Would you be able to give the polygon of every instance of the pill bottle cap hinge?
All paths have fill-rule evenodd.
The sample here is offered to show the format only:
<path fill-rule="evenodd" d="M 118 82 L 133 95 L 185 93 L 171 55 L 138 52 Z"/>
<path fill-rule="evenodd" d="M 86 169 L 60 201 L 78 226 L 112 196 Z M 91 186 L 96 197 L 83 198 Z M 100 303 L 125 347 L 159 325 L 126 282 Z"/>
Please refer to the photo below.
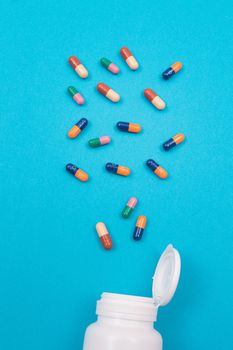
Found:
<path fill-rule="evenodd" d="M 170 243 L 161 256 L 158 263 L 153 277 L 152 292 L 154 303 L 157 308 L 160 306 L 164 306 L 169 303 L 173 296 L 176 290 L 179 281 L 181 266 L 181 261 L 179 253 Z"/>

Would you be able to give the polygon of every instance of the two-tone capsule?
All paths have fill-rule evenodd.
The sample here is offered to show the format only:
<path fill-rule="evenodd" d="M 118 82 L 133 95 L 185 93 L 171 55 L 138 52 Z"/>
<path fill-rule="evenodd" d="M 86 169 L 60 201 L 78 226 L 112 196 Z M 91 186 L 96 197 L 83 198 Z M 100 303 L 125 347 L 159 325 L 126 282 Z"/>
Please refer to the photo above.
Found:
<path fill-rule="evenodd" d="M 163 143 L 163 147 L 165 151 L 167 151 L 173 148 L 177 145 L 183 142 L 185 138 L 184 134 L 178 134 L 174 136 L 167 141 Z"/>
<path fill-rule="evenodd" d="M 168 175 L 167 171 L 163 168 L 156 162 L 152 159 L 148 159 L 146 163 L 147 165 L 154 173 L 155 174 L 160 178 L 163 179 L 165 179 L 169 176 Z"/>
<path fill-rule="evenodd" d="M 81 64 L 81 63 L 77 57 L 73 56 L 70 56 L 68 60 L 71 66 L 77 73 L 80 77 L 84 79 L 88 77 L 88 72 L 86 68 L 85 68 L 83 64 Z"/>
<path fill-rule="evenodd" d="M 109 144 L 111 140 L 109 136 L 100 136 L 102 137 L 95 138 L 88 141 L 89 146 L 93 148 L 94 148 L 104 145 Z"/>
<path fill-rule="evenodd" d="M 119 67 L 113 63 L 113 62 L 108 59 L 104 57 L 100 60 L 101 65 L 112 73 L 114 74 L 118 74 L 120 71 Z"/>
<path fill-rule="evenodd" d="M 69 88 L 68 86 L 68 91 L 69 93 L 72 97 L 75 102 L 80 105 L 84 104 L 85 101 L 82 95 L 78 92 L 76 88 L 72 86 L 70 86 Z"/>
<path fill-rule="evenodd" d="M 128 201 L 122 212 L 122 217 L 125 218 L 129 218 L 134 209 L 137 204 L 137 198 L 133 197 L 131 197 Z"/>
<path fill-rule="evenodd" d="M 148 88 L 144 90 L 144 95 L 157 109 L 162 110 L 166 107 L 166 104 L 152 89 Z"/>
<path fill-rule="evenodd" d="M 118 122 L 116 125 L 119 130 L 123 132 L 134 133 L 139 133 L 141 130 L 141 126 L 138 124 L 136 124 L 128 122 Z"/>
<path fill-rule="evenodd" d="M 183 65 L 182 64 L 181 62 L 177 62 L 173 64 L 167 69 L 162 73 L 162 77 L 166 80 L 167 80 L 172 76 L 181 70 Z"/>
<path fill-rule="evenodd" d="M 105 248 L 103 249 L 109 250 L 111 249 L 113 245 L 112 242 L 110 235 L 104 223 L 102 222 L 98 222 L 96 225 L 96 230 L 99 237 L 102 245 Z"/>
<path fill-rule="evenodd" d="M 107 171 L 108 171 L 115 174 L 123 176 L 125 176 L 125 177 L 130 175 L 130 169 L 127 167 L 112 163 L 107 163 L 105 167 Z"/>
<path fill-rule="evenodd" d="M 142 215 L 143 216 L 139 216 L 137 220 L 133 236 L 134 240 L 138 241 L 141 240 L 144 230 L 146 226 L 147 220 L 146 216 Z"/>
<path fill-rule="evenodd" d="M 80 119 L 70 130 L 69 129 L 68 136 L 73 139 L 77 137 L 88 124 L 88 120 L 85 118 Z"/>
<path fill-rule="evenodd" d="M 120 53 L 123 58 L 131 70 L 137 70 L 139 67 L 139 65 L 137 61 L 130 51 L 127 47 L 124 47 L 120 49 Z"/>
<path fill-rule="evenodd" d="M 115 103 L 119 101 L 120 99 L 120 95 L 108 86 L 102 82 L 97 85 L 97 90 L 103 95 L 110 100 Z"/>
<path fill-rule="evenodd" d="M 66 170 L 70 173 L 75 177 L 81 181 L 84 182 L 88 181 L 89 177 L 88 174 L 76 166 L 70 163 L 66 165 Z"/>

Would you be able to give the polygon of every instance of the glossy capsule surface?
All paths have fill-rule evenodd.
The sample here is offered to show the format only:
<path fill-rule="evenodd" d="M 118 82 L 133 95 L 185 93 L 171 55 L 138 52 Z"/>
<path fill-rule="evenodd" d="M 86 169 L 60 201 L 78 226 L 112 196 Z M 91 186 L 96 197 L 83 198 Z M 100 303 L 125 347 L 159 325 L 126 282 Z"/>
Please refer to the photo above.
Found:
<path fill-rule="evenodd" d="M 68 136 L 73 139 L 77 137 L 88 124 L 88 120 L 85 118 L 80 119 L 70 130 L 69 129 Z"/>
<path fill-rule="evenodd" d="M 68 60 L 71 66 L 82 79 L 84 79 L 88 77 L 88 72 L 87 70 L 77 57 L 74 56 L 70 56 Z"/>
<path fill-rule="evenodd" d="M 109 144 L 111 140 L 109 136 L 100 136 L 102 137 L 95 138 L 88 141 L 88 142 L 90 146 L 90 147 L 94 148 L 104 145 Z"/>
<path fill-rule="evenodd" d="M 112 247 L 113 246 L 111 238 L 109 233 L 104 223 L 102 222 L 98 222 L 96 225 L 96 230 L 99 237 L 102 245 L 106 250 L 110 250 Z"/>
<path fill-rule="evenodd" d="M 173 64 L 167 69 L 162 73 L 162 77 L 166 80 L 167 80 L 172 76 L 181 70 L 183 65 L 182 64 L 181 62 L 177 62 Z"/>
<path fill-rule="evenodd" d="M 119 101 L 120 99 L 120 95 L 108 86 L 102 82 L 97 85 L 97 90 L 103 95 L 110 100 L 115 103 Z"/>
<path fill-rule="evenodd" d="M 122 212 L 122 217 L 125 218 L 129 218 L 138 202 L 136 197 L 131 197 L 128 201 Z"/>
<path fill-rule="evenodd" d="M 84 182 L 88 181 L 89 177 L 87 173 L 86 173 L 82 170 L 76 166 L 70 163 L 66 165 L 66 170 L 75 177 L 81 181 Z"/>
<path fill-rule="evenodd" d="M 148 159 L 146 163 L 147 165 L 154 173 L 155 174 L 160 178 L 163 179 L 165 179 L 169 176 L 168 175 L 167 171 L 163 168 L 156 162 L 152 159 Z"/>
<path fill-rule="evenodd" d="M 144 90 L 144 95 L 157 109 L 162 110 L 166 107 L 166 104 L 152 89 L 148 88 Z"/>
<path fill-rule="evenodd" d="M 107 163 L 105 167 L 107 171 L 108 171 L 115 174 L 123 176 L 129 176 L 130 174 L 130 169 L 126 167 L 116 164 L 112 163 Z"/>
<path fill-rule="evenodd" d="M 69 88 L 68 86 L 68 91 L 69 93 L 72 97 L 75 102 L 80 105 L 84 104 L 85 101 L 82 95 L 78 92 L 76 88 L 72 86 L 70 86 Z"/>
<path fill-rule="evenodd" d="M 183 142 L 185 138 L 184 134 L 178 134 L 174 136 L 167 141 L 163 143 L 163 147 L 165 151 L 167 151 L 173 148 L 177 145 Z"/>
<path fill-rule="evenodd" d="M 130 51 L 127 47 L 124 47 L 120 49 L 120 53 L 123 58 L 131 70 L 137 70 L 139 67 L 139 65 L 137 61 Z"/>
<path fill-rule="evenodd" d="M 138 240 L 137 241 L 141 240 L 144 230 L 146 226 L 147 220 L 146 216 L 142 215 L 143 216 L 139 216 L 137 220 L 133 236 L 134 240 Z"/>
<path fill-rule="evenodd" d="M 116 125 L 119 130 L 124 132 L 135 133 L 139 133 L 141 130 L 141 126 L 139 124 L 135 124 L 127 122 L 118 122 Z"/>
<path fill-rule="evenodd" d="M 112 73 L 114 74 L 118 74 L 120 70 L 119 67 L 112 62 L 108 59 L 104 57 L 100 60 L 101 65 Z"/>

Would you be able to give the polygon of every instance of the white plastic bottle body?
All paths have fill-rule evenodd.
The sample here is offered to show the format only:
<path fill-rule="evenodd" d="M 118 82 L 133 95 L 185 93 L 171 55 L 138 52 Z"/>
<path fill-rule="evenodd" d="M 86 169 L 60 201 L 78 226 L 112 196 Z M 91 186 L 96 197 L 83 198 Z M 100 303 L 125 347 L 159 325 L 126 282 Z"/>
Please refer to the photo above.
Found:
<path fill-rule="evenodd" d="M 156 330 L 152 329 L 147 330 L 138 328 L 122 327 L 118 327 L 116 326 L 110 327 L 98 325 L 98 321 L 88 327 L 86 331 L 83 350 L 162 350 L 162 337 Z"/>

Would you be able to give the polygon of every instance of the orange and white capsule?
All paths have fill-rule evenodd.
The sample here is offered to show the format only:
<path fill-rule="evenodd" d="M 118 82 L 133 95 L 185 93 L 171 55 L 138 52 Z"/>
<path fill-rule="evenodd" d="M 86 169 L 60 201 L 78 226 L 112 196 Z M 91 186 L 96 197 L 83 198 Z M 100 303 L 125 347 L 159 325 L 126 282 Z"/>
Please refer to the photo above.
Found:
<path fill-rule="evenodd" d="M 102 245 L 106 250 L 110 250 L 112 247 L 113 246 L 111 238 L 109 233 L 104 223 L 102 222 L 98 222 L 96 225 L 96 230 L 102 244 Z"/>
<path fill-rule="evenodd" d="M 73 56 L 70 56 L 68 60 L 70 64 L 72 67 L 81 78 L 84 79 L 88 77 L 88 72 L 86 68 L 85 68 L 83 64 L 81 64 L 81 63 L 77 57 Z"/>
<path fill-rule="evenodd" d="M 120 95 L 108 86 L 102 82 L 97 85 L 97 90 L 103 95 L 110 100 L 115 103 L 119 101 L 120 99 Z"/>
<path fill-rule="evenodd" d="M 144 95 L 157 109 L 162 110 L 166 107 L 166 104 L 152 89 L 148 88 L 144 90 Z"/>
<path fill-rule="evenodd" d="M 127 64 L 130 68 L 132 70 L 137 70 L 139 67 L 139 65 L 137 61 L 130 51 L 127 47 L 124 47 L 120 49 L 120 53 L 123 58 Z"/>

